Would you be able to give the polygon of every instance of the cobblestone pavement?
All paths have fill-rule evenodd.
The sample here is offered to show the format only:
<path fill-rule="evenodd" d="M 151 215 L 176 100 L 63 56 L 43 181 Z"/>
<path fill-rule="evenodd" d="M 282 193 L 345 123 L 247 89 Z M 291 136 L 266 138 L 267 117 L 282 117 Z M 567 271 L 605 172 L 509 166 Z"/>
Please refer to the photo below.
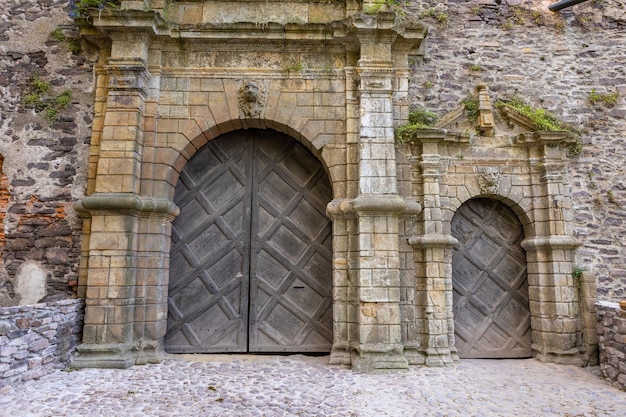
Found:
<path fill-rule="evenodd" d="M 405 416 L 626 416 L 626 393 L 611 386 L 600 377 L 598 369 L 546 364 L 533 360 L 464 360 L 455 368 L 446 369 L 417 367 L 403 373 L 371 375 L 355 373 L 348 369 L 326 365 L 329 357 L 216 355 L 172 356 L 161 364 L 136 366 L 126 370 L 88 369 L 73 372 L 59 371 L 36 380 L 18 384 L 0 396 L 0 413 L 1 417 L 18 416 L 107 416 L 221 416 L 351 416 L 356 417 Z"/>

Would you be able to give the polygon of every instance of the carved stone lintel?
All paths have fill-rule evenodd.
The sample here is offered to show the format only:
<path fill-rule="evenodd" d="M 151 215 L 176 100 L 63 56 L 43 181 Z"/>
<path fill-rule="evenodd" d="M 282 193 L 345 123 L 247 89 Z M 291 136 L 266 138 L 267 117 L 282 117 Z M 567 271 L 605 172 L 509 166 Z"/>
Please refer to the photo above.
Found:
<path fill-rule="evenodd" d="M 240 111 L 240 118 L 244 119 L 249 118 L 260 118 L 266 103 L 268 87 L 266 82 L 255 80 L 239 80 L 238 85 L 238 99 Z"/>

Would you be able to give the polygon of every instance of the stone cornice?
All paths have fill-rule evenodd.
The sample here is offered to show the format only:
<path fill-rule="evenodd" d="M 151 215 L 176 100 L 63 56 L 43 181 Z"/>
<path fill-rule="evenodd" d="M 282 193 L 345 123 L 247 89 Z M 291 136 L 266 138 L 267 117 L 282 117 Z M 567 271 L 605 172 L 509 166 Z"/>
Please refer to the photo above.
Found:
<path fill-rule="evenodd" d="M 88 11 L 88 17 L 77 21 L 81 29 L 81 35 L 100 48 L 110 46 L 110 40 L 115 34 L 131 31 L 144 33 L 153 38 L 201 40 L 205 42 L 244 41 L 251 44 L 260 42 L 277 41 L 291 43 L 310 42 L 332 44 L 344 44 L 358 41 L 357 33 L 362 37 L 372 35 L 388 37 L 390 42 L 394 41 L 398 48 L 406 50 L 419 48 L 427 33 L 427 28 L 420 24 L 408 24 L 396 18 L 394 13 L 387 12 L 374 15 L 361 14 L 328 23 L 263 23 L 255 22 L 178 24 L 165 21 L 159 12 L 154 10 L 116 9 L 105 9 L 101 11 L 95 9 Z"/>
<path fill-rule="evenodd" d="M 576 137 L 567 131 L 535 131 L 533 132 L 519 134 L 515 139 L 515 144 L 518 146 L 544 146 L 544 145 L 557 147 L 562 144 L 572 144 L 576 142 Z"/>

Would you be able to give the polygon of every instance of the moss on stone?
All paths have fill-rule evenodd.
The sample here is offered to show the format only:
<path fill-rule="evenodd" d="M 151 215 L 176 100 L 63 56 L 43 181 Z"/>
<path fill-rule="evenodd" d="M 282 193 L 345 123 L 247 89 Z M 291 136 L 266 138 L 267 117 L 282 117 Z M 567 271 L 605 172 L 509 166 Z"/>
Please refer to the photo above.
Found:
<path fill-rule="evenodd" d="M 401 143 L 407 143 L 418 129 L 422 129 L 431 128 L 438 120 L 438 115 L 424 108 L 418 107 L 410 111 L 409 116 L 409 123 L 398 127 L 395 131 L 395 139 Z"/>

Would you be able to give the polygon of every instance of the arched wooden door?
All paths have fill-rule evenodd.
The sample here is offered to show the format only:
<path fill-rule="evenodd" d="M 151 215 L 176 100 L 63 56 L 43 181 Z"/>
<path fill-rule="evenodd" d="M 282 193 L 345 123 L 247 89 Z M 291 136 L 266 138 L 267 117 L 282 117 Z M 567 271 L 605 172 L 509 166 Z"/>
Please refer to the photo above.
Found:
<path fill-rule="evenodd" d="M 522 226 L 512 209 L 497 201 L 483 198 L 468 201 L 459 208 L 451 223 L 452 235 L 460 242 L 453 252 L 452 266 L 453 270 L 453 305 L 456 345 L 460 358 L 522 358 L 531 356 L 531 330 L 525 252 L 520 244 L 524 237 Z"/>
<path fill-rule="evenodd" d="M 325 207 L 332 197 L 329 181 L 319 161 L 303 146 L 291 138 L 278 132 L 252 129 L 224 135 L 210 142 L 195 154 L 181 172 L 174 199 L 182 211 L 173 223 L 168 308 L 168 325 L 164 348 L 170 353 L 235 352 L 328 352 L 332 344 L 331 224 L 325 214 Z"/>

